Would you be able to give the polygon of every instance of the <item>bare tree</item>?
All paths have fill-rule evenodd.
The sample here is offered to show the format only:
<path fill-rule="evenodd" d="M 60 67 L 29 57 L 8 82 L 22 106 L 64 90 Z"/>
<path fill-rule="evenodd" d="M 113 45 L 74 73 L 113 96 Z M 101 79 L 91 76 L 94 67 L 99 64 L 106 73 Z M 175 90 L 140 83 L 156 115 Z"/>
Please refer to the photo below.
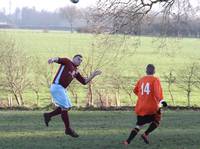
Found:
<path fill-rule="evenodd" d="M 175 103 L 171 88 L 171 87 L 175 82 L 176 78 L 174 74 L 174 71 L 172 70 L 170 70 L 169 73 L 164 75 L 165 82 L 167 82 L 168 86 L 167 84 L 168 91 L 170 95 L 173 105 L 175 105 Z"/>
<path fill-rule="evenodd" d="M 103 29 L 103 31 L 108 31 L 111 33 L 133 34 L 134 34 L 138 35 L 140 30 L 140 26 L 142 22 L 144 17 L 151 11 L 154 5 L 156 5 L 161 4 L 160 9 L 165 10 L 166 10 L 167 13 L 175 1 L 173 0 L 139 0 L 135 1 L 131 0 L 99 0 L 97 4 L 97 8 L 95 12 L 96 14 L 94 18 L 95 22 L 98 22 L 99 29 Z"/>
<path fill-rule="evenodd" d="M 166 6 L 165 8 L 162 12 L 162 17 L 160 35 L 161 38 L 159 38 L 157 39 L 159 43 L 158 49 L 162 51 L 168 52 L 165 54 L 169 54 L 172 56 L 176 50 L 177 51 L 179 48 L 180 47 L 176 47 L 174 50 L 175 47 L 169 47 L 175 43 L 175 46 L 181 46 L 179 44 L 180 38 L 181 40 L 183 36 L 189 36 L 190 32 L 191 32 L 193 27 L 192 26 L 190 23 L 192 19 L 197 18 L 199 18 L 199 9 L 200 3 L 196 4 L 197 5 L 191 4 L 195 1 L 189 0 L 171 0 L 171 4 Z M 168 43 L 168 36 L 175 36 L 173 43 Z M 173 49 L 172 54 L 169 53 L 169 49 Z"/>
<path fill-rule="evenodd" d="M 199 82 L 200 81 L 196 80 L 196 76 L 197 76 L 200 70 L 200 67 L 198 63 L 192 62 L 194 63 L 192 63 L 186 67 L 180 70 L 177 74 L 177 86 L 183 89 L 187 94 L 187 104 L 189 108 L 191 105 L 191 94 L 195 88 L 196 86 Z"/>
<path fill-rule="evenodd" d="M 72 95 L 75 100 L 75 103 L 77 107 L 79 106 L 78 97 L 78 85 L 76 81 L 75 83 L 74 79 L 68 88 L 68 90 Z"/>
<path fill-rule="evenodd" d="M 70 31 L 73 32 L 73 25 L 76 20 L 76 18 L 77 20 L 79 15 L 80 17 L 80 13 L 79 10 L 74 6 L 65 6 L 67 7 L 60 8 L 60 12 L 61 16 L 67 20 L 69 22 L 70 26 Z"/>
<path fill-rule="evenodd" d="M 49 92 L 49 96 L 42 98 L 41 97 L 41 92 L 45 91 L 42 89 L 47 88 L 49 89 L 52 83 L 53 78 L 55 73 L 55 70 L 53 65 L 48 65 L 47 60 L 45 60 L 43 59 L 45 58 L 36 56 L 31 58 L 31 66 L 32 64 L 31 71 L 32 77 L 31 77 L 29 89 L 31 89 L 34 93 L 36 97 L 36 100 L 35 105 L 38 106 L 39 106 L 39 101 L 42 99 L 48 99 L 50 102 L 48 106 L 51 106 L 52 104 L 50 93 Z"/>
<path fill-rule="evenodd" d="M 115 100 L 116 106 L 121 106 L 119 105 L 120 101 L 120 97 L 119 96 L 121 91 L 121 93 L 124 92 L 127 96 L 128 94 L 129 103 L 127 104 L 132 105 L 133 105 L 133 99 L 132 94 L 133 96 L 133 89 L 132 91 L 133 85 L 131 83 L 130 78 L 127 78 L 123 76 L 119 73 L 115 72 L 115 73 L 111 75 L 110 80 L 111 81 L 110 84 L 112 84 L 112 85 L 115 90 L 115 95 L 116 93 Z"/>
<path fill-rule="evenodd" d="M 5 90 L 9 92 L 13 95 L 16 100 L 17 104 L 21 106 L 24 105 L 23 95 L 24 91 L 30 84 L 30 82 L 28 76 L 29 67 L 28 58 L 25 53 L 22 52 L 24 51 L 19 51 L 16 46 L 14 41 L 10 39 L 6 39 L 5 37 L 5 39 L 1 41 L 1 57 L 2 73 L 3 77 L 2 84 L 1 84 Z"/>
<path fill-rule="evenodd" d="M 30 88 L 32 89 L 36 96 L 36 106 L 40 105 L 39 104 L 40 96 L 41 86 L 42 86 L 41 71 L 42 71 L 40 67 L 41 67 L 41 58 L 37 57 L 34 57 L 32 60 L 32 66 L 33 76 L 31 82 Z"/>
<path fill-rule="evenodd" d="M 94 19 L 98 27 L 104 31 L 108 31 L 111 33 L 134 34 L 140 34 L 140 28 L 143 23 L 144 19 L 148 18 L 148 15 L 157 17 L 158 16 L 162 17 L 163 23 L 162 21 L 163 27 L 161 31 L 161 35 L 166 35 L 169 30 L 175 26 L 178 26 L 189 19 L 191 19 L 191 16 L 195 17 L 198 15 L 200 3 L 199 2 L 195 2 L 191 0 L 139 0 L 135 1 L 131 0 L 98 0 L 97 4 L 97 8 L 95 12 Z M 185 15 L 185 18 L 181 17 Z M 180 31 L 177 31 L 177 35 L 178 33 Z"/>
<path fill-rule="evenodd" d="M 103 89 L 99 88 L 95 90 L 95 91 L 97 95 L 97 97 L 100 102 L 98 103 L 97 101 L 97 106 L 101 105 L 99 106 L 101 107 L 108 107 L 112 106 L 112 102 L 111 99 L 110 101 L 111 97 L 109 92 L 112 92 L 108 89 L 102 88 Z"/>
<path fill-rule="evenodd" d="M 85 58 L 84 63 L 82 66 L 82 71 L 84 74 L 84 75 L 88 77 L 93 70 L 98 69 L 105 69 L 113 65 L 117 65 L 117 62 L 121 61 L 124 56 L 126 56 L 125 52 L 124 54 L 124 49 L 120 43 L 121 37 L 120 38 L 116 37 L 112 37 L 108 39 L 108 38 L 103 35 L 96 35 L 93 42 L 92 41 L 91 46 L 89 51 L 86 56 L 85 54 L 84 56 Z M 88 100 L 86 104 L 88 106 L 92 106 L 94 105 L 93 96 L 94 81 L 98 79 L 96 79 L 88 83 L 87 88 L 88 92 L 87 93 L 87 98 Z"/>
<path fill-rule="evenodd" d="M 197 82 L 195 85 L 197 89 L 200 89 L 200 68 L 199 67 L 197 73 L 195 77 L 195 78 Z M 198 62 L 198 66 L 200 67 L 200 64 Z"/>
<path fill-rule="evenodd" d="M 86 77 L 90 77 L 89 76 L 93 70 L 94 68 L 94 59 L 93 55 L 86 57 L 86 60 L 83 66 L 83 72 L 85 76 L 86 74 Z M 94 105 L 93 96 L 93 80 L 89 82 L 88 81 L 87 88 L 87 100 L 86 105 L 87 107 L 92 106 Z"/>
<path fill-rule="evenodd" d="M 128 95 L 129 99 L 129 102 L 132 106 L 134 104 L 133 97 L 133 85 L 130 78 L 126 78 L 128 79 L 123 80 L 121 84 L 121 87 L 124 92 Z"/>
<path fill-rule="evenodd" d="M 118 108 L 121 104 L 120 97 L 120 92 L 122 84 L 122 81 L 121 76 L 120 76 L 117 74 L 113 74 L 111 78 L 111 83 L 114 89 L 115 93 L 115 103 Z"/>
<path fill-rule="evenodd" d="M 36 67 L 37 65 L 36 71 L 40 77 L 41 80 L 38 80 L 41 85 L 46 88 L 50 88 L 50 87 L 52 83 L 53 79 L 56 69 L 54 65 L 49 65 L 47 62 L 47 60 L 43 61 L 41 58 L 38 62 L 37 60 Z M 48 99 L 51 99 L 50 93 L 48 98 L 47 96 L 47 100 Z M 50 101 L 50 105 L 52 104 L 51 100 Z"/>

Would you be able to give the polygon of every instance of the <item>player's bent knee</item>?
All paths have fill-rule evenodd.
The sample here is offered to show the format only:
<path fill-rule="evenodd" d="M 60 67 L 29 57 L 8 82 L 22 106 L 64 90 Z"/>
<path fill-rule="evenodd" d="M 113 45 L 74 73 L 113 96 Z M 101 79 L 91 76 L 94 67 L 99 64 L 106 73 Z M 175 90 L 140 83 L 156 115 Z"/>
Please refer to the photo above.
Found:
<path fill-rule="evenodd" d="M 132 129 L 133 132 L 134 130 L 137 134 L 140 130 L 140 126 L 136 125 L 135 128 Z"/>
<path fill-rule="evenodd" d="M 154 124 L 158 127 L 160 123 L 159 121 L 153 121 Z"/>
<path fill-rule="evenodd" d="M 70 111 L 71 109 L 71 107 L 67 108 L 62 108 L 62 111 Z"/>
<path fill-rule="evenodd" d="M 140 127 L 141 126 L 137 125 L 134 127 L 140 129 Z"/>

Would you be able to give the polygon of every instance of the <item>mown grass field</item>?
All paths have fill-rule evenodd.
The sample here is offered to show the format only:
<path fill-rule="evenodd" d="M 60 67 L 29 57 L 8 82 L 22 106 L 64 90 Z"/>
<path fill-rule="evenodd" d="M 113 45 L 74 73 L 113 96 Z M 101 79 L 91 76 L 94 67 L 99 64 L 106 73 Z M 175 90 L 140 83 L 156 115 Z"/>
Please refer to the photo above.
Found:
<path fill-rule="evenodd" d="M 63 124 L 59 116 L 54 118 L 51 122 L 48 128 L 44 126 L 42 115 L 44 111 L 0 111 L 0 149 L 29 149 L 27 148 L 35 149 L 53 149 L 57 148 L 62 149 L 111 149 L 122 149 L 126 148 L 121 144 L 122 140 L 126 139 L 131 129 L 134 125 L 136 121 L 132 111 L 71 111 L 70 114 L 72 125 L 80 135 L 80 138 L 76 139 L 64 135 L 63 128 Z M 199 149 L 200 145 L 200 111 L 165 111 L 161 126 L 150 136 L 151 144 L 149 145 L 144 144 L 139 135 L 135 139 L 127 148 L 142 149 Z M 145 126 L 140 133 L 141 134 L 146 128 Z"/>
<path fill-rule="evenodd" d="M 145 74 L 145 66 L 149 63 L 155 64 L 157 71 L 156 75 L 160 77 L 163 82 L 164 94 L 165 98 L 169 104 L 172 104 L 169 94 L 167 90 L 167 84 L 164 82 L 163 75 L 167 73 L 171 70 L 177 71 L 182 68 L 185 68 L 187 64 L 194 62 L 200 61 L 200 39 L 188 38 L 176 39 L 178 38 L 166 38 L 166 46 L 159 50 L 159 46 L 162 40 L 155 37 L 139 37 L 139 47 L 135 46 L 138 37 L 132 37 L 127 40 L 125 47 L 125 51 L 122 53 L 124 57 L 122 59 L 115 61 L 117 62 L 113 65 L 110 64 L 102 68 L 103 74 L 97 80 L 96 86 L 99 88 L 110 89 L 109 84 L 105 84 L 104 81 L 109 79 L 109 78 L 113 73 L 116 74 L 118 73 L 122 76 L 131 78 L 135 76 L 139 73 L 141 74 Z M 7 35 L 4 37 L 9 37 L 12 39 L 14 39 L 17 46 L 20 50 L 25 51 L 30 57 L 39 56 L 44 63 L 50 57 L 58 57 L 56 56 L 65 57 L 72 57 L 75 53 L 80 53 L 86 56 L 90 55 L 91 49 L 94 48 L 91 44 L 99 40 L 95 35 L 63 32 L 49 31 L 50 32 L 23 30 L 0 30 L 1 35 Z M 175 84 L 172 87 L 173 94 L 176 104 L 185 106 L 187 103 L 186 93 Z M 35 103 L 35 96 L 33 92 L 27 89 L 24 94 L 25 102 L 31 105 Z M 192 93 L 191 100 L 191 104 L 194 106 L 199 106 L 199 100 L 200 94 L 199 89 L 195 89 Z M 49 95 L 48 89 L 42 88 L 40 95 L 42 98 L 39 102 L 39 106 L 45 106 L 49 101 L 43 99 Z M 80 103 L 84 103 L 86 99 L 86 89 L 81 89 L 81 93 L 78 93 Z M 121 101 L 124 103 L 128 103 L 128 98 L 126 94 L 122 92 L 120 94 Z M 7 98 L 7 93 L 3 92 L 3 98 Z M 130 79 L 128 83 L 132 84 L 135 82 L 131 79 Z M 117 36 L 115 40 L 119 40 Z M 33 63 L 29 66 L 32 67 Z M 72 97 L 72 103 L 74 100 Z M 113 49 L 113 54 L 115 51 Z M 82 68 L 80 66 L 80 71 Z M 110 54 L 112 55 L 112 51 Z M 135 103 L 135 96 L 134 101 Z"/>

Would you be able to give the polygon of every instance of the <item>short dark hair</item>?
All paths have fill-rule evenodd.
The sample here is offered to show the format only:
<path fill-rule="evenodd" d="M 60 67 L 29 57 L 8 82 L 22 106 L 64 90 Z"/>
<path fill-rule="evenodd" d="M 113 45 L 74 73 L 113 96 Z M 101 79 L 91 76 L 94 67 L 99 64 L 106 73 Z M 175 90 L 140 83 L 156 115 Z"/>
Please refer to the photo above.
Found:
<path fill-rule="evenodd" d="M 78 57 L 82 58 L 84 57 L 80 54 L 76 54 L 76 56 L 75 54 L 73 58 Z"/>
<path fill-rule="evenodd" d="M 148 64 L 146 68 L 146 73 L 149 75 L 153 75 L 155 72 L 155 66 L 152 64 Z"/>

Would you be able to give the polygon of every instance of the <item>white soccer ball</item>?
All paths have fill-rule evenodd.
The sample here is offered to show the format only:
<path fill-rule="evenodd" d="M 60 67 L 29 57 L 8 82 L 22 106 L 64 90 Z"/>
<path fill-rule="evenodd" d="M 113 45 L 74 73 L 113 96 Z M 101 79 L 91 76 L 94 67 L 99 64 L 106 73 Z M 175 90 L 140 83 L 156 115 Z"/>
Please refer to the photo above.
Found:
<path fill-rule="evenodd" d="M 78 0 L 71 0 L 72 3 L 78 3 L 80 1 Z"/>

